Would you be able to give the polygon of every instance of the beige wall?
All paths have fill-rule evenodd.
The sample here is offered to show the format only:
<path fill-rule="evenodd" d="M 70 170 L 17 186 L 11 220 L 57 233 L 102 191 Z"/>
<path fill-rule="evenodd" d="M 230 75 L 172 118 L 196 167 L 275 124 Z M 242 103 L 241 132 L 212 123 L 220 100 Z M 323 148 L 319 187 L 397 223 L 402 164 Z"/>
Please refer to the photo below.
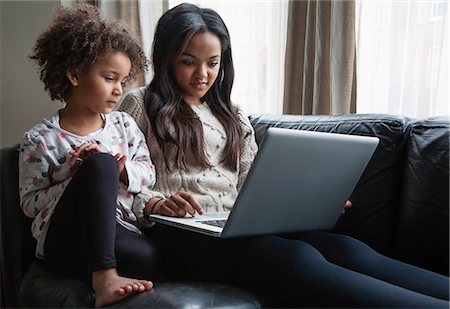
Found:
<path fill-rule="evenodd" d="M 43 89 L 43 84 L 39 79 L 37 70 L 33 62 L 28 58 L 37 37 L 48 25 L 52 18 L 52 7 L 61 1 L 8 1 L 0 0 L 1 42 L 1 60 L 0 117 L 1 121 L 0 128 L 0 145 L 4 146 L 20 142 L 24 132 L 43 119 L 53 113 L 62 106 L 60 102 L 52 102 L 48 95 Z"/>

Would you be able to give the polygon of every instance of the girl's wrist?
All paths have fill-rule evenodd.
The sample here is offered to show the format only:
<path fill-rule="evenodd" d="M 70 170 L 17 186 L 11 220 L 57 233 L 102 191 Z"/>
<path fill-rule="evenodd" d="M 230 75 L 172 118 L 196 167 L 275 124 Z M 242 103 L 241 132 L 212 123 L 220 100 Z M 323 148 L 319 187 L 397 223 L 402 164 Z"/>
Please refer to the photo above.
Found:
<path fill-rule="evenodd" d="M 149 209 L 148 211 L 148 215 L 152 214 L 153 212 L 156 208 L 157 204 L 163 202 L 161 201 L 165 201 L 165 198 L 160 198 L 156 197 L 158 198 L 153 198 L 149 201 L 150 203 Z"/>

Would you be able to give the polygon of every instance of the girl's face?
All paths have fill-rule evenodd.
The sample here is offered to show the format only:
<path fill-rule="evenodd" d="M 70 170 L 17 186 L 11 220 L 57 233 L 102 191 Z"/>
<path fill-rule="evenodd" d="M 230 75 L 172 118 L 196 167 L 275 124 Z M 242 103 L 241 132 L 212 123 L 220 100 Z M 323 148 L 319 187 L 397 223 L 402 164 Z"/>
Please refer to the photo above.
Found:
<path fill-rule="evenodd" d="M 98 114 L 103 113 L 105 114 L 111 112 L 114 107 L 119 101 L 123 93 L 123 86 L 128 76 L 131 69 L 131 62 L 129 56 L 123 52 L 115 51 L 108 51 L 97 58 L 97 60 L 87 68 L 78 72 L 68 72 L 68 77 L 72 84 L 72 88 L 68 103 L 72 108 L 76 108 L 81 111 L 85 111 Z"/>
<path fill-rule="evenodd" d="M 192 37 L 186 48 L 181 54 L 177 56 L 173 65 L 173 70 L 176 82 L 180 90 L 181 95 L 186 103 L 196 105 L 201 105 L 200 99 L 204 96 L 214 83 L 218 75 L 220 69 L 221 45 L 219 38 L 213 33 L 209 32 L 198 33 Z"/>

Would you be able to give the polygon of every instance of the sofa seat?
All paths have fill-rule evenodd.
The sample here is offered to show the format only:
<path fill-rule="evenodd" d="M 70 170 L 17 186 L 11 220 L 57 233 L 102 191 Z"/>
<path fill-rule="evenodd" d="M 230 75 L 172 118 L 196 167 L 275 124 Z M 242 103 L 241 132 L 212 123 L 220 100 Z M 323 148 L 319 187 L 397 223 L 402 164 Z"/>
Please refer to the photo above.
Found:
<path fill-rule="evenodd" d="M 447 116 L 418 120 L 394 115 L 378 114 L 358 114 L 333 116 L 263 115 L 249 115 L 249 119 L 255 130 L 256 142 L 260 143 L 267 129 L 273 127 L 373 136 L 380 138 L 378 147 L 350 197 L 353 206 L 341 216 L 333 230 L 359 239 L 382 254 L 448 276 L 449 270 L 449 161 L 450 120 Z M 1 307 L 87 307 L 92 306 L 94 296 L 91 289 L 79 282 L 50 273 L 35 262 L 34 254 L 36 243 L 30 232 L 31 219 L 25 216 L 19 207 L 18 180 L 18 144 L 1 148 L 0 261 Z M 157 282 L 153 290 L 127 298 L 111 307 L 155 308 L 216 308 L 220 307 L 235 308 L 246 308 L 263 307 L 270 303 L 270 295 L 258 295 L 232 287 L 206 282 L 162 282 Z"/>
<path fill-rule="evenodd" d="M 112 308 L 209 308 L 261 308 L 261 305 L 255 296 L 239 288 L 207 282 L 162 282 L 156 283 L 153 289 L 126 298 L 107 307 Z M 56 274 L 45 269 L 39 261 L 34 261 L 27 270 L 22 280 L 19 291 L 20 307 L 29 308 L 93 308 L 95 303 L 95 295 L 92 289 L 83 282 Z"/>

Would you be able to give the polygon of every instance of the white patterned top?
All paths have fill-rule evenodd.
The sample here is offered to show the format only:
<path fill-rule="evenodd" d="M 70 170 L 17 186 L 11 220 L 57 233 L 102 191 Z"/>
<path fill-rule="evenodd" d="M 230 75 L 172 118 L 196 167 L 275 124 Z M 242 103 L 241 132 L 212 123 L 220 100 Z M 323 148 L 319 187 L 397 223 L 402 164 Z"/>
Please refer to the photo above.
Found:
<path fill-rule="evenodd" d="M 125 165 L 129 183 L 128 187 L 121 183 L 117 199 L 116 216 L 118 222 L 129 230 L 140 233 L 141 221 L 143 214 L 142 209 L 133 209 L 134 195 L 142 191 L 151 189 L 155 182 L 155 170 L 150 158 L 148 147 L 145 141 L 145 137 L 131 117 L 125 113 L 115 111 L 109 114 L 104 115 L 104 128 L 85 136 L 79 136 L 59 128 L 59 113 L 58 113 L 36 125 L 29 131 L 25 133 L 20 149 L 19 160 L 19 190 L 22 210 L 29 217 L 34 218 L 32 225 L 32 234 L 37 241 L 36 256 L 40 258 L 44 256 L 43 246 L 50 219 L 59 200 L 76 170 L 70 163 L 69 151 L 89 140 L 95 140 L 104 151 L 114 156 L 117 152 L 128 157 Z"/>

